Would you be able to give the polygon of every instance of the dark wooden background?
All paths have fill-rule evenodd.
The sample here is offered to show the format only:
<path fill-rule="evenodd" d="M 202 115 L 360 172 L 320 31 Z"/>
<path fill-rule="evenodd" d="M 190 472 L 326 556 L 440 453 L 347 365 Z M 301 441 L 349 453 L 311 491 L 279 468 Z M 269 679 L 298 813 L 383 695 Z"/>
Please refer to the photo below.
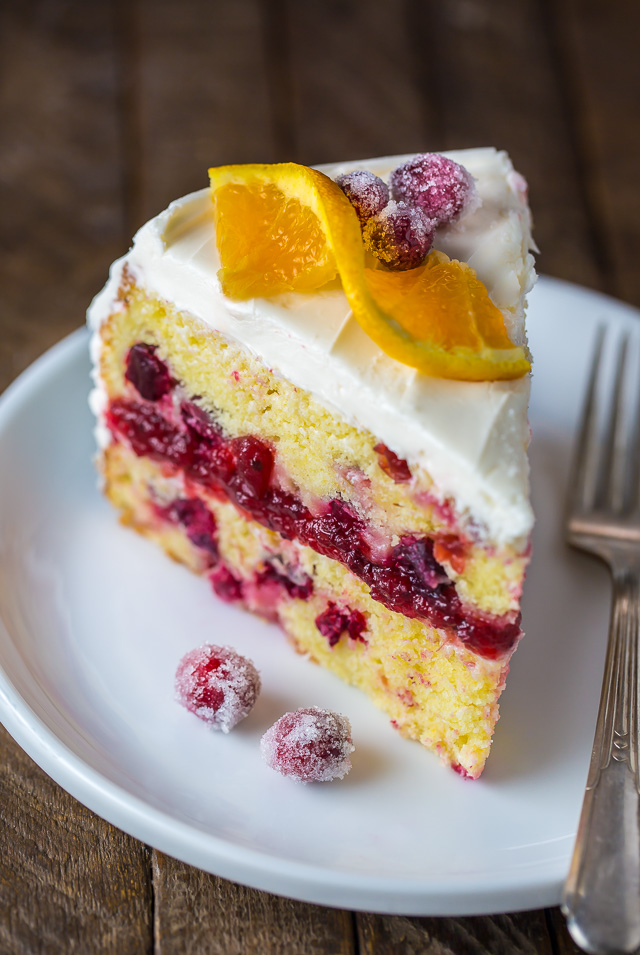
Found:
<path fill-rule="evenodd" d="M 0 389 L 48 347 L 82 323 L 86 305 L 105 280 L 108 264 L 126 249 L 134 229 L 174 198 L 205 184 L 208 164 L 293 159 L 308 163 L 410 151 L 494 144 L 507 149 L 530 183 L 542 271 L 606 291 L 640 306 L 640 137 L 638 126 L 640 3 L 630 0 L 209 0 L 1 0 L 0 22 Z M 82 807 L 42 773 L 0 727 L 0 955 L 42 952 L 270 955 L 277 953 L 398 953 L 438 955 L 576 952 L 557 910 L 461 919 L 381 917 L 296 903 L 238 886 L 185 866 L 127 837 Z"/>

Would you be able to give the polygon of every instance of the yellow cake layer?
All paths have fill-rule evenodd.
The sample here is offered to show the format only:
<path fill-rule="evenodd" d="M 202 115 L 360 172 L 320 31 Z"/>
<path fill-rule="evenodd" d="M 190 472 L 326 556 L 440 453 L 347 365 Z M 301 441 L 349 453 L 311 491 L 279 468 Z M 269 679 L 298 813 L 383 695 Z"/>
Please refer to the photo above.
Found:
<path fill-rule="evenodd" d="M 397 484 L 380 468 L 375 435 L 353 426 L 321 404 L 311 394 L 270 371 L 240 346 L 222 338 L 208 327 L 156 297 L 139 289 L 130 281 L 120 292 L 124 308 L 114 313 L 101 329 L 103 344 L 99 369 L 110 398 L 119 397 L 127 388 L 124 375 L 126 352 L 138 341 L 157 346 L 157 355 L 168 364 L 173 376 L 183 382 L 190 395 L 198 395 L 201 406 L 212 414 L 230 437 L 251 434 L 271 443 L 276 448 L 276 477 L 311 508 L 318 499 L 340 498 L 351 503 L 362 517 L 393 546 L 404 535 L 436 535 L 450 530 L 440 508 L 427 503 L 436 496 L 431 478 L 424 470 L 414 469 L 411 484 Z M 501 615 L 518 609 L 527 556 L 509 547 L 498 548 L 487 542 L 471 542 L 462 574 L 444 560 L 445 567 L 465 605 L 489 614 Z"/>
<path fill-rule="evenodd" d="M 221 558 L 236 575 L 248 581 L 276 556 L 290 566 L 301 566 L 313 578 L 314 592 L 309 600 L 291 599 L 286 593 L 276 609 L 281 625 L 300 650 L 347 682 L 359 687 L 386 713 L 403 734 L 421 742 L 448 763 L 461 766 L 471 777 L 478 777 L 487 757 L 498 712 L 497 702 L 509 667 L 506 661 L 487 661 L 423 622 L 390 611 L 370 597 L 366 585 L 338 562 L 320 556 L 308 547 L 281 539 L 278 535 L 241 516 L 231 503 L 218 500 L 192 484 L 186 489 L 182 479 L 148 458 L 140 458 L 120 443 L 108 446 L 101 461 L 107 494 L 126 522 L 161 545 L 167 553 L 197 572 L 208 572 L 202 553 L 189 542 L 183 530 L 160 519 L 156 505 L 165 506 L 177 497 L 198 495 L 215 515 Z M 357 609 L 366 617 L 366 644 L 343 637 L 333 649 L 315 626 L 315 618 L 326 609 L 330 600 L 342 608 Z M 247 587 L 247 605 L 252 609 L 251 587 Z"/>

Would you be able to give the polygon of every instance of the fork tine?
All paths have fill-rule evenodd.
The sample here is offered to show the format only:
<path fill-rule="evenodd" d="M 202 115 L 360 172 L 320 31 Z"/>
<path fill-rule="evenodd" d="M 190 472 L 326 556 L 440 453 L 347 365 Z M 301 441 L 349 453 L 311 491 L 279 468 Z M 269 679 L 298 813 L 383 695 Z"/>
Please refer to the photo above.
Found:
<path fill-rule="evenodd" d="M 604 429 L 602 445 L 603 451 L 600 458 L 596 497 L 596 505 L 608 509 L 614 513 L 619 513 L 623 507 L 627 469 L 627 445 L 626 434 L 627 430 L 624 410 L 626 405 L 625 378 L 629 337 L 628 333 L 623 336 L 618 348 L 614 380 L 614 390 Z"/>
<path fill-rule="evenodd" d="M 596 455 L 597 447 L 597 411 L 596 396 L 605 336 L 605 327 L 599 325 L 594 348 L 591 368 L 582 415 L 578 440 L 574 455 L 573 478 L 569 486 L 571 499 L 570 506 L 573 510 L 582 511 L 591 509 L 595 499 L 597 485 L 598 463 Z"/>

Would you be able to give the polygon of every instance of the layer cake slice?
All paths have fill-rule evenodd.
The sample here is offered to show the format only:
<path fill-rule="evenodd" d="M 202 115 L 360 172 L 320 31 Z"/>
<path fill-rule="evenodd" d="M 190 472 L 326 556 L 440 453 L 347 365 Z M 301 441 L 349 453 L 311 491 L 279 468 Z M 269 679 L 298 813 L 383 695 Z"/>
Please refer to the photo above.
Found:
<path fill-rule="evenodd" d="M 90 401 L 97 416 L 98 462 L 106 493 L 125 522 L 158 543 L 170 555 L 209 579 L 217 596 L 279 623 L 298 649 L 371 697 L 400 732 L 421 742 L 462 775 L 476 778 L 484 769 L 511 655 L 521 635 L 519 606 L 532 529 L 527 466 L 529 374 L 509 380 L 455 380 L 430 376 L 387 355 L 356 320 L 339 279 L 325 282 L 320 289 L 237 300 L 222 292 L 214 207 L 207 189 L 179 200 L 140 229 L 128 254 L 113 264 L 108 283 L 89 308 L 95 386 Z M 465 214 L 436 230 L 433 248 L 472 267 L 502 315 L 511 342 L 525 348 L 524 299 L 534 280 L 526 186 L 504 152 L 476 149 L 446 154 L 474 177 L 478 197 Z M 332 179 L 356 169 L 367 169 L 383 178 L 408 157 L 395 157 L 319 168 Z"/>

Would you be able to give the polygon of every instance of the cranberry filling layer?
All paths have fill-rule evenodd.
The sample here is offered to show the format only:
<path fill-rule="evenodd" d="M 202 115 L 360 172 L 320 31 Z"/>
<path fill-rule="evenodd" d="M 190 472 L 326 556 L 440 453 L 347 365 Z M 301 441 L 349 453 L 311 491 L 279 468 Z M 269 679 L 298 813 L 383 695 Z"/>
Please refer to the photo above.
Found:
<path fill-rule="evenodd" d="M 487 619 L 471 614 L 463 608 L 454 586 L 435 557 L 433 541 L 427 538 L 404 537 L 383 561 L 373 559 L 367 541 L 365 522 L 343 501 L 335 499 L 327 503 L 322 513 L 313 515 L 300 499 L 272 483 L 274 452 L 272 446 L 252 435 L 229 439 L 209 415 L 192 402 L 183 401 L 174 422 L 163 413 L 167 404 L 122 398 L 112 401 L 107 412 L 107 423 L 114 437 L 126 440 L 134 452 L 183 471 L 186 476 L 211 491 L 230 500 L 251 518 L 288 539 L 298 541 L 323 555 L 341 562 L 368 585 L 372 596 L 390 609 L 408 617 L 426 619 L 436 627 L 453 629 L 461 641 L 486 658 L 494 659 L 512 648 L 520 635 L 519 620 Z M 213 585 L 227 599 L 240 599 L 240 589 L 236 581 L 224 579 Z"/>
<path fill-rule="evenodd" d="M 188 538 L 193 544 L 206 552 L 210 560 L 211 566 L 217 563 L 219 555 L 216 537 L 216 526 L 214 517 L 204 503 L 197 498 L 177 498 L 168 507 L 158 509 L 160 516 L 169 522 L 181 525 L 184 529 Z"/>

